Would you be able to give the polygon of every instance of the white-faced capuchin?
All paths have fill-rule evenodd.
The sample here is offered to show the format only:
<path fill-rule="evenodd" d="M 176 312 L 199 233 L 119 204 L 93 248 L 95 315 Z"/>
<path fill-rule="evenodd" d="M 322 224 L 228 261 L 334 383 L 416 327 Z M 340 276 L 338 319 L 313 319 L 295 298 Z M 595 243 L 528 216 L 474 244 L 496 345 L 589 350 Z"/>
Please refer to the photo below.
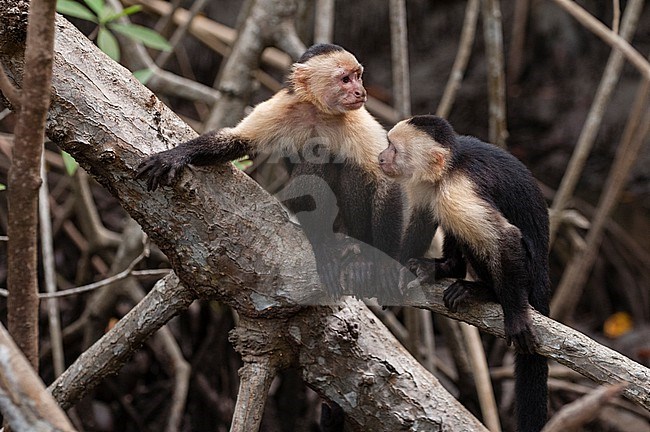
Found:
<path fill-rule="evenodd" d="M 495 300 L 503 306 L 506 341 L 516 347 L 515 384 L 518 431 L 531 432 L 542 430 L 547 418 L 547 380 L 548 370 L 546 358 L 535 353 L 529 313 L 529 304 L 546 316 L 549 312 L 548 240 L 549 236 L 547 207 L 541 192 L 529 170 L 507 151 L 469 136 L 457 136 L 449 123 L 441 118 L 427 115 L 414 117 L 398 123 L 388 134 L 389 146 L 379 154 L 379 163 L 384 173 L 402 184 L 406 195 L 409 217 L 402 242 L 400 260 L 425 282 L 445 278 L 458 278 L 445 290 L 443 298 L 446 306 L 454 312 L 470 297 Z M 433 260 L 422 258 L 438 226 L 444 231 L 443 257 Z M 468 264 L 474 272 L 475 280 L 465 280 Z"/>
<path fill-rule="evenodd" d="M 349 275 L 359 275 L 353 294 L 369 296 L 396 289 L 399 271 L 396 265 L 375 265 L 376 256 L 348 258 L 341 233 L 374 247 L 382 258 L 397 257 L 402 228 L 401 192 L 399 186 L 384 176 L 376 162 L 376 156 L 387 144 L 385 129 L 364 109 L 367 95 L 362 82 L 363 68 L 354 56 L 339 46 L 331 44 L 319 44 L 309 48 L 293 66 L 287 80 L 287 85 L 270 99 L 257 105 L 250 114 L 234 127 L 214 131 L 180 144 L 175 148 L 153 155 L 142 162 L 136 177 L 145 179 L 149 191 L 161 185 L 172 185 L 187 164 L 200 165 L 221 164 L 246 155 L 255 156 L 266 153 L 270 160 L 288 162 L 291 180 L 303 190 L 302 197 L 285 200 L 285 205 L 297 216 L 313 248 L 321 280 L 332 297 L 342 293 L 341 278 L 355 282 Z M 318 202 L 325 182 L 336 198 L 335 202 Z M 333 205 L 339 209 L 333 226 L 329 223 Z M 315 176 L 325 181 L 311 181 Z M 302 181 L 295 181 L 301 175 Z"/>

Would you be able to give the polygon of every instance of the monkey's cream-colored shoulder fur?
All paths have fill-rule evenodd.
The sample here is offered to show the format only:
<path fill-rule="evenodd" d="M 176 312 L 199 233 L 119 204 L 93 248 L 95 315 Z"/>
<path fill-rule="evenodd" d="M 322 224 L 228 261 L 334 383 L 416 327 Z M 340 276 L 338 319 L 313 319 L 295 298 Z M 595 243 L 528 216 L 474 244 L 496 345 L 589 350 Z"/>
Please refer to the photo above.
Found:
<path fill-rule="evenodd" d="M 433 220 L 440 224 L 445 232 L 450 232 L 459 238 L 465 239 L 468 244 L 478 255 L 499 257 L 498 245 L 505 232 L 519 232 L 500 212 L 478 195 L 471 180 L 463 173 L 457 172 L 436 183 L 414 182 L 407 185 L 406 192 L 409 205 L 428 208 L 431 213 Z M 485 221 L 493 221 L 487 225 Z"/>
<path fill-rule="evenodd" d="M 234 134 L 252 142 L 259 152 L 300 152 L 306 146 L 318 144 L 324 146 L 341 158 L 361 165 L 366 172 L 379 174 L 377 159 L 378 155 L 387 145 L 386 131 L 367 111 L 365 107 L 335 115 L 321 112 L 311 103 L 301 101 L 284 88 L 270 99 L 257 105 L 252 112 L 230 131 Z"/>

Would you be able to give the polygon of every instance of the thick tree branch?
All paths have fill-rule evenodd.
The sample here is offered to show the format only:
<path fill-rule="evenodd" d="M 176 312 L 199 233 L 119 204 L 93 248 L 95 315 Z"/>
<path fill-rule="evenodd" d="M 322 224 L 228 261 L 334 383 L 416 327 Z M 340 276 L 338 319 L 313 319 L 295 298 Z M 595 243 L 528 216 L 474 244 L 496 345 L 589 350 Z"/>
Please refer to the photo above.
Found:
<path fill-rule="evenodd" d="M 531 310 L 533 331 L 538 341 L 537 352 L 566 366 L 599 383 L 609 383 L 630 382 L 623 394 L 650 412 L 650 370 L 615 351 L 596 342 L 580 332 Z M 456 313 L 450 312 L 443 304 L 442 293 L 447 283 L 429 287 L 419 287 L 415 281 L 409 287 L 409 292 L 413 292 L 413 297 L 406 303 L 412 306 L 421 307 L 476 326 L 486 332 L 504 339 L 502 309 L 493 303 L 475 304 Z"/>
<path fill-rule="evenodd" d="M 423 422 L 441 427 L 458 422 L 468 430 L 484 430 L 478 421 L 455 401 L 434 378 L 405 353 L 384 327 L 360 303 L 352 302 L 354 308 L 344 305 L 334 307 L 339 316 L 333 316 L 331 308 L 304 308 L 309 304 L 318 304 L 322 295 L 310 246 L 300 229 L 291 222 L 280 205 L 249 178 L 229 165 L 187 171 L 176 186 L 153 193 L 146 193 L 143 185 L 133 179 L 135 168 L 146 154 L 162 150 L 195 134 L 125 70 L 108 59 L 62 18 L 57 22 L 56 71 L 53 82 L 53 99 L 48 125 L 48 135 L 60 146 L 72 154 L 81 165 L 117 197 L 123 205 L 167 255 L 186 288 L 170 283 L 175 276 L 167 277 L 106 335 L 85 352 L 50 388 L 63 407 L 69 407 L 108 374 L 115 372 L 137 347 L 174 315 L 185 309 L 196 298 L 211 298 L 226 302 L 244 316 L 283 319 L 302 311 L 283 333 L 297 349 L 305 348 L 305 375 L 308 383 L 325 396 L 340 402 L 355 423 L 380 425 L 384 423 L 394 430 L 402 429 L 404 422 Z M 0 57 L 12 74 L 22 68 L 22 57 L 0 49 Z M 373 396 L 375 391 L 392 391 L 399 410 L 377 405 L 381 399 Z M 336 385 L 332 386 L 317 377 L 323 367 L 336 371 Z M 364 405 L 348 397 L 360 388 L 364 391 Z M 339 348 L 350 336 L 343 330 L 356 333 L 342 356 Z M 377 377 L 359 373 L 370 364 Z M 329 334 L 331 326 L 340 326 L 346 320 L 342 328 Z M 356 342 L 357 334 L 363 345 Z"/>

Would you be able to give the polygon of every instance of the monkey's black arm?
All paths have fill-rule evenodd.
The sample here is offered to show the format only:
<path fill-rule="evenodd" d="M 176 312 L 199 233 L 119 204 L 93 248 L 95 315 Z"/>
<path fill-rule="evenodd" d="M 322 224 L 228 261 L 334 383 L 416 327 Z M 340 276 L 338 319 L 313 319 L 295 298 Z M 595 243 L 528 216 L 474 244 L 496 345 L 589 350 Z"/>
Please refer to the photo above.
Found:
<path fill-rule="evenodd" d="M 459 244 L 457 238 L 449 233 L 445 233 L 443 247 L 443 257 L 435 260 L 435 279 L 450 278 L 463 278 L 466 276 L 467 268 L 467 264 Z"/>
<path fill-rule="evenodd" d="M 337 167 L 332 164 L 318 164 L 304 162 L 295 164 L 292 168 L 291 177 L 285 188 L 278 192 L 276 196 L 299 221 L 302 228 L 311 245 L 316 259 L 317 269 L 322 282 L 330 295 L 335 298 L 340 295 L 342 291 L 340 280 L 341 267 L 344 246 L 340 240 L 342 236 L 337 236 L 334 231 L 334 225 L 339 209 L 336 196 L 337 188 Z"/>
<path fill-rule="evenodd" d="M 400 249 L 399 259 L 400 263 L 406 265 L 409 260 L 413 258 L 421 258 L 426 252 L 430 246 L 437 227 L 437 223 L 432 223 L 432 218 L 429 209 L 418 207 L 412 209 L 406 230 L 402 239 L 402 243 Z"/>
<path fill-rule="evenodd" d="M 399 257 L 401 239 L 403 227 L 403 207 L 402 203 L 403 199 L 400 186 L 396 183 L 380 184 L 377 189 L 373 198 L 372 231 L 372 238 L 373 246 L 395 259 Z"/>
<path fill-rule="evenodd" d="M 169 185 L 173 183 L 184 167 L 189 164 L 200 165 L 208 165 L 224 163 L 243 156 L 247 154 L 253 150 L 252 143 L 223 131 L 214 131 L 182 143 L 172 149 L 155 154 L 147 158 L 139 165 L 136 177 L 146 179 L 148 191 L 153 191 L 160 185 Z"/>

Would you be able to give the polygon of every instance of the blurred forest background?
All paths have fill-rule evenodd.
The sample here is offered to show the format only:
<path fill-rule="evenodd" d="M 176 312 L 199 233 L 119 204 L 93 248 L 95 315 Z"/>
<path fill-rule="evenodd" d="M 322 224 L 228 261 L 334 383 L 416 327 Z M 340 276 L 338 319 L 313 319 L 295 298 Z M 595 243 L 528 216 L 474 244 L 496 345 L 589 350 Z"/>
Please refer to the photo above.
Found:
<path fill-rule="evenodd" d="M 527 165 L 542 184 L 550 206 L 580 137 L 612 49 L 604 42 L 550 0 L 519 0 L 501 2 L 506 80 L 507 148 Z M 229 344 L 228 335 L 236 320 L 231 310 L 218 303 L 198 302 L 168 325 L 172 333 L 148 342 L 116 376 L 110 377 L 72 410 L 76 428 L 89 431 L 153 431 L 164 430 L 179 367 L 190 371 L 189 388 L 179 428 L 185 431 L 228 430 L 236 397 L 240 359 Z M 561 320 L 644 365 L 650 367 L 650 150 L 647 135 L 617 205 L 604 227 L 597 254 L 579 303 Z M 101 280 L 122 270 L 132 261 L 127 240 L 133 240 L 131 223 L 114 198 L 80 170 L 70 176 L 55 146 L 47 146 L 48 180 L 57 286 L 62 290 Z M 573 259 L 584 248 L 587 229 L 594 218 L 642 79 L 637 69 L 626 63 L 598 125 L 594 145 L 551 250 L 551 275 L 553 288 L 559 284 Z M 436 113 L 457 54 L 468 1 L 407 0 L 407 15 L 411 113 Z M 333 41 L 354 53 L 365 67 L 364 81 L 371 96 L 386 105 L 394 107 L 389 2 L 374 0 L 335 1 Z M 87 293 L 64 297 L 58 301 L 66 366 L 125 314 L 161 275 L 144 273 Z M 489 139 L 488 77 L 482 21 L 480 15 L 467 69 L 448 117 L 458 133 Z M 261 430 L 303 431 L 316 430 L 320 400 L 302 384 L 298 371 L 285 371 L 273 386 Z M 224 59 L 223 53 L 190 30 L 179 40 L 174 54 L 166 60 L 165 69 L 212 88 Z M 606 407 L 586 430 L 601 431 L 650 431 L 650 414 L 622 400 Z M 504 430 L 512 430 L 512 379 L 500 366 L 507 364 L 503 343 L 484 337 Z M 551 383 L 551 413 L 588 391 L 594 384 L 566 370 L 555 369 Z M 199 14 L 225 26 L 238 28 L 252 1 L 220 0 L 203 3 Z M 160 98 L 200 132 L 210 111 L 207 103 L 159 91 Z M 0 183 L 7 184 L 15 117 L 0 101 Z M 160 16 L 160 1 L 146 0 L 144 11 L 131 17 L 132 21 L 154 28 L 170 39 L 176 27 L 166 16 Z M 41 375 L 47 384 L 55 378 L 47 311 L 43 303 L 41 325 Z M 261 67 L 267 75 L 256 88 L 250 105 L 270 97 L 286 71 L 268 62 Z M 643 7 L 631 43 L 644 57 L 650 53 L 650 6 Z M 617 1 L 586 0 L 577 2 L 609 27 L 617 20 Z M 452 393 L 457 392 L 453 368 L 443 339 L 436 339 L 439 377 Z M 312 1 L 301 2 L 297 29 L 305 45 L 313 43 L 315 6 Z M 137 264 L 139 270 L 167 268 L 166 258 L 152 246 L 152 255 Z M 7 232 L 6 192 L 0 192 L 0 235 Z M 0 286 L 6 286 L 6 253 L 4 242 L 0 243 Z M 96 26 L 86 20 L 70 19 L 86 34 L 92 36 Z M 391 111 L 378 119 L 387 127 L 391 127 Z M 0 299 L 0 316 L 6 317 L 6 299 Z M 195 1 L 184 1 L 177 6 L 190 10 Z M 394 316 L 403 321 L 404 310 L 393 310 Z M 480 417 L 479 409 L 469 401 L 468 407 Z M 620 1 L 621 12 L 631 2 Z"/>

